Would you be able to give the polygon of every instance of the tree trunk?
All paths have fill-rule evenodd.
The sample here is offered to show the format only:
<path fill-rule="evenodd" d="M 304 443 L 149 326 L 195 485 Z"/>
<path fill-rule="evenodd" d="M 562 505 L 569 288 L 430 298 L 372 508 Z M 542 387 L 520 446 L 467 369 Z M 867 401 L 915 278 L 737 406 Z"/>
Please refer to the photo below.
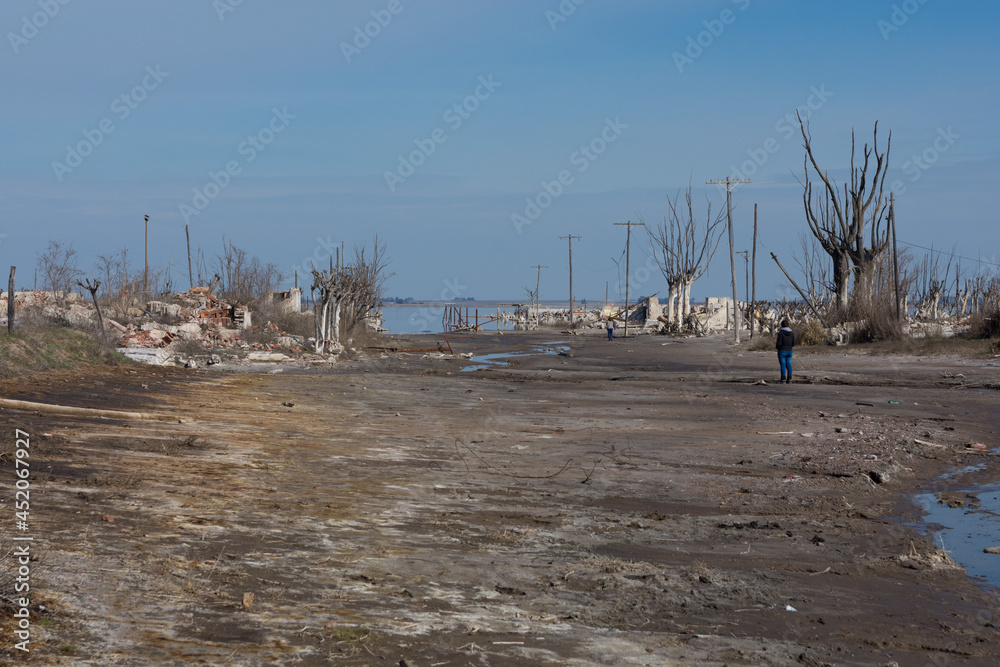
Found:
<path fill-rule="evenodd" d="M 841 312 L 846 312 L 849 304 L 850 290 L 849 291 L 850 268 L 849 255 L 845 252 L 840 252 L 832 255 L 833 263 L 833 280 L 836 298 L 837 309 Z"/>
<path fill-rule="evenodd" d="M 875 278 L 876 264 L 873 260 L 855 265 L 856 273 L 854 291 L 854 297 L 856 302 L 865 309 L 868 309 L 874 301 L 875 287 Z"/>
<path fill-rule="evenodd" d="M 681 322 L 686 323 L 691 312 L 690 295 L 691 286 L 694 281 L 690 278 L 686 278 L 682 283 L 682 305 L 683 305 Z"/>
<path fill-rule="evenodd" d="M 675 316 L 675 300 L 677 296 L 676 286 L 672 283 L 668 283 L 668 292 L 666 308 L 666 315 L 668 326 L 672 326 L 674 324 Z"/>

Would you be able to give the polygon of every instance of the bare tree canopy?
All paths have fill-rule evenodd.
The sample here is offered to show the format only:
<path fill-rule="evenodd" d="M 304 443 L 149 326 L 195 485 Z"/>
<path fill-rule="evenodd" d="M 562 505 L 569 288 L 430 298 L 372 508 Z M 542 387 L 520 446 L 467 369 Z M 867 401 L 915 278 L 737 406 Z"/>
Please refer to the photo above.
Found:
<path fill-rule="evenodd" d="M 669 211 L 662 224 L 653 227 L 646 225 L 647 232 L 654 258 L 668 285 L 668 320 L 680 328 L 690 313 L 690 287 L 707 270 L 721 239 L 720 226 L 725 220 L 724 211 L 712 217 L 711 202 L 706 199 L 707 206 L 704 227 L 698 224 L 694 210 L 692 188 L 690 184 L 685 194 L 684 205 L 680 204 L 681 191 L 677 192 L 673 199 L 667 197 Z"/>
<path fill-rule="evenodd" d="M 43 279 L 43 289 L 64 294 L 71 292 L 76 282 L 83 274 L 78 268 L 77 259 L 77 252 L 71 245 L 63 245 L 60 241 L 50 240 L 44 252 L 38 256 L 39 269 Z"/>
<path fill-rule="evenodd" d="M 385 282 L 390 275 L 385 272 L 389 262 L 385 246 L 376 235 L 370 255 L 366 245 L 355 247 L 355 257 L 352 264 L 341 266 L 333 266 L 328 270 L 320 270 L 314 267 L 312 271 L 313 281 L 311 288 L 313 292 L 316 347 L 316 352 L 325 352 L 340 344 L 341 334 L 353 332 L 357 326 L 363 325 L 381 308 Z"/>
<path fill-rule="evenodd" d="M 264 298 L 277 289 L 283 277 L 275 263 L 266 263 L 255 256 L 250 257 L 247 251 L 223 239 L 223 251 L 216 259 L 216 272 L 220 279 L 219 291 L 222 298 L 229 303 L 245 305 Z"/>
<path fill-rule="evenodd" d="M 850 276 L 855 275 L 855 297 L 868 303 L 873 295 L 875 271 L 880 259 L 889 246 L 890 236 L 886 217 L 889 201 L 883 190 L 888 167 L 891 144 L 891 132 L 883 152 L 879 152 L 877 121 L 874 128 L 872 148 L 865 144 L 862 152 L 863 162 L 859 167 L 855 164 L 856 148 L 853 130 L 849 182 L 840 187 L 818 164 L 813 151 L 812 138 L 806 122 L 798 116 L 805 149 L 804 164 L 803 203 L 810 231 L 833 261 L 832 280 L 839 310 L 846 310 L 849 304 Z M 821 192 L 813 192 L 814 177 L 822 184 Z"/>

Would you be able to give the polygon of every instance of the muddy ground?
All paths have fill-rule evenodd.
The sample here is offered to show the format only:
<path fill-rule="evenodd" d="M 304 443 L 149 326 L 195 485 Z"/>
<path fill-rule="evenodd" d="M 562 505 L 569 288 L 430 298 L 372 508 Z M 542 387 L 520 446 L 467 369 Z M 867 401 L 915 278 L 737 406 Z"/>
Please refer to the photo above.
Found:
<path fill-rule="evenodd" d="M 162 369 L 140 366 L 51 373 L 1 383 L 3 398 L 153 413 L 159 420 L 123 420 L 2 410 L 7 429 L 0 471 L 5 512 L 13 515 L 13 430 L 31 433 L 31 515 L 32 550 L 30 655 L 14 649 L 10 614 L 5 611 L 0 659 L 16 663 L 95 665 L 728 665 L 1000 665 L 999 595 L 972 580 L 941 551 L 942 544 L 906 524 L 915 516 L 905 496 L 952 468 L 983 462 L 996 478 L 995 458 L 966 445 L 997 446 L 997 366 L 988 360 L 797 353 L 795 385 L 776 385 L 774 353 L 739 351 L 720 338 L 680 339 L 652 336 L 608 342 L 599 336 L 525 333 L 452 340 L 456 353 L 534 352 L 488 368 L 459 357 L 396 352 L 374 359 L 319 366 L 260 366 L 240 371 Z M 398 346 L 433 347 L 441 337 L 414 337 Z M 4 550 L 15 532 L 12 516 L 0 522 Z"/>

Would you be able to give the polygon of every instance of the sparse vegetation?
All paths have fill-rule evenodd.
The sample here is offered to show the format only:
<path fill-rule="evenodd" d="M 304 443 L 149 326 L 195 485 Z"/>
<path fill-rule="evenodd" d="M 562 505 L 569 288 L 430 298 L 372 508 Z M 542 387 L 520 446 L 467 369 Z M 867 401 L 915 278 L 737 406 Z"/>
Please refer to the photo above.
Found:
<path fill-rule="evenodd" d="M 21 326 L 12 334 L 0 333 L 0 377 L 12 377 L 31 372 L 71 368 L 84 365 L 112 365 L 131 362 L 116 352 L 113 346 L 103 337 L 98 337 L 88 332 L 59 327 L 43 327 Z"/>

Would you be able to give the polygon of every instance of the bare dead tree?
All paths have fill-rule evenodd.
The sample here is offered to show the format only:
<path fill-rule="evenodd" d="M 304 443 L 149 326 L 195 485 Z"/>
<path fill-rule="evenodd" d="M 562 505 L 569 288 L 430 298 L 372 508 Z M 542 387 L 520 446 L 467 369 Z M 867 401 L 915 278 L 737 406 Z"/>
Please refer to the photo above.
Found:
<path fill-rule="evenodd" d="M 95 308 L 98 320 L 99 331 L 104 331 L 104 323 L 100 305 L 97 299 L 96 294 L 101 285 L 100 280 L 95 280 L 92 282 L 89 278 L 85 283 L 78 281 L 76 284 L 90 292 Z"/>
<path fill-rule="evenodd" d="M 824 303 L 829 301 L 834 292 L 832 281 L 823 256 L 824 252 L 816 238 L 803 232 L 799 234 L 801 254 L 793 258 L 804 276 L 804 291 L 814 308 L 821 308 Z"/>
<path fill-rule="evenodd" d="M 70 245 L 64 245 L 58 240 L 50 240 L 44 252 L 37 257 L 43 278 L 43 289 L 50 291 L 61 293 L 65 296 L 71 292 L 74 284 L 82 274 L 77 265 L 77 251 Z"/>
<path fill-rule="evenodd" d="M 534 290 L 527 286 L 523 286 L 524 293 L 529 299 L 530 309 L 525 315 L 525 324 L 527 324 L 530 318 L 530 313 L 538 313 L 538 310 L 535 305 L 538 294 L 538 289 Z"/>
<path fill-rule="evenodd" d="M 367 326 L 366 321 L 381 312 L 385 281 L 392 276 L 386 270 L 390 261 L 386 251 L 386 247 L 375 235 L 370 254 L 366 245 L 355 247 L 354 262 L 342 268 L 346 272 L 349 288 L 344 303 L 343 331 L 348 335 L 362 325 Z"/>
<path fill-rule="evenodd" d="M 332 347 L 339 345 L 340 337 L 340 319 L 341 303 L 349 288 L 346 274 L 338 267 L 327 270 L 319 270 L 314 267 L 312 270 L 313 280 L 311 287 L 314 307 L 315 349 L 316 354 L 330 352 Z"/>
<path fill-rule="evenodd" d="M 354 263 L 341 266 L 333 266 L 328 270 L 312 269 L 313 281 L 311 288 L 313 294 L 316 347 L 317 354 L 339 344 L 343 335 L 352 333 L 357 326 L 365 326 L 366 321 L 381 308 L 385 281 L 390 276 L 385 272 L 389 261 L 385 246 L 376 235 L 370 256 L 365 245 L 356 248 Z"/>
<path fill-rule="evenodd" d="M 704 226 L 699 225 L 693 207 L 692 188 L 690 184 L 685 194 L 684 205 L 680 204 L 680 190 L 673 198 L 667 197 L 669 211 L 663 222 L 654 229 L 646 224 L 646 228 L 654 258 L 668 284 L 668 319 L 679 328 L 686 322 L 691 311 L 690 300 L 691 286 L 708 268 L 722 238 L 720 227 L 725 220 L 725 212 L 720 212 L 713 219 L 711 202 L 706 199 L 707 208 Z M 678 302 L 676 311 L 673 306 L 675 298 Z"/>
<path fill-rule="evenodd" d="M 803 202 L 809 229 L 833 262 L 832 275 L 838 308 L 843 311 L 848 307 L 850 294 L 849 288 L 852 271 L 855 279 L 855 296 L 866 303 L 873 297 L 875 267 L 890 243 L 889 228 L 886 221 L 889 199 L 884 194 L 884 183 L 887 172 L 891 145 L 891 132 L 884 152 L 879 153 L 876 121 L 872 148 L 866 143 L 862 151 L 863 163 L 860 167 L 855 164 L 856 146 L 853 130 L 850 169 L 850 182 L 844 184 L 843 191 L 819 166 L 813 152 L 812 139 L 806 122 L 798 116 L 805 149 L 804 164 Z M 822 192 L 814 195 L 809 166 L 822 184 Z M 874 154 L 874 165 L 870 160 Z"/>
<path fill-rule="evenodd" d="M 101 278 L 100 300 L 104 309 L 112 319 L 127 318 L 130 309 L 143 307 L 146 294 L 144 288 L 145 276 L 143 271 L 133 271 L 127 248 L 123 248 L 116 253 L 100 253 L 94 270 Z M 155 267 L 150 266 L 149 271 L 149 294 L 158 299 L 163 299 L 173 292 L 169 273 L 169 268 Z"/>
<path fill-rule="evenodd" d="M 264 262 L 255 256 L 250 256 L 246 250 L 238 247 L 230 241 L 223 240 L 223 252 L 216 257 L 216 273 L 220 277 L 219 294 L 222 299 L 232 304 L 247 305 L 268 295 L 277 288 L 283 278 L 276 264 Z"/>
<path fill-rule="evenodd" d="M 918 275 L 917 290 L 917 303 L 918 313 L 921 318 L 935 321 L 939 319 L 940 302 L 947 288 L 954 258 L 954 249 L 947 259 L 942 271 L 941 255 L 934 252 L 932 244 L 930 253 L 925 254 L 921 263 Z"/>

